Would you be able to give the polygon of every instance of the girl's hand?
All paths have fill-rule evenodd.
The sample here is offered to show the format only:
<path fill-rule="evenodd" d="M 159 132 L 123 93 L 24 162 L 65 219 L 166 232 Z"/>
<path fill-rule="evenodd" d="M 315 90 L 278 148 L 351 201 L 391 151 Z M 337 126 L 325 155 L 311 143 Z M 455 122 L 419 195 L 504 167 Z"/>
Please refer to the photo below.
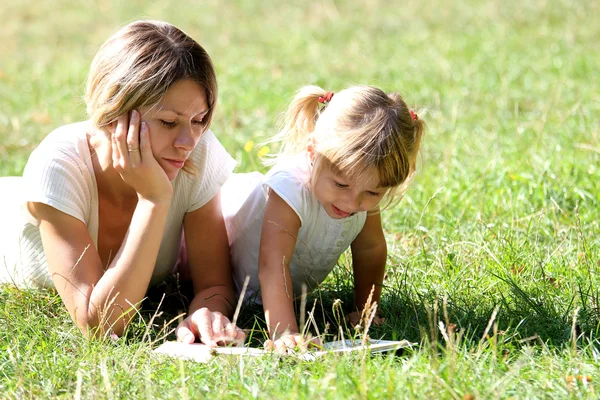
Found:
<path fill-rule="evenodd" d="M 113 166 L 121 176 L 124 181 L 135 189 L 139 198 L 148 200 L 155 203 L 170 201 L 172 194 L 172 187 L 165 172 L 153 156 L 150 142 L 148 125 L 142 121 L 139 111 L 133 110 L 130 115 L 124 114 L 118 117 L 112 136 L 112 154 Z"/>
<path fill-rule="evenodd" d="M 224 316 L 219 312 L 212 312 L 208 309 L 204 307 L 197 310 L 182 321 L 176 329 L 176 333 L 177 341 L 191 344 L 195 342 L 197 337 L 203 343 L 213 347 L 232 344 L 237 346 L 243 344 L 245 337 L 245 332 L 230 322 L 228 318 Z"/>
<path fill-rule="evenodd" d="M 322 342 L 318 337 L 305 336 L 295 333 L 286 333 L 276 340 L 266 340 L 264 344 L 265 349 L 269 351 L 274 351 L 280 354 L 283 354 L 296 351 L 305 352 L 311 347 L 318 347 L 322 346 Z"/>
<path fill-rule="evenodd" d="M 345 316 L 347 322 L 353 327 L 358 326 L 361 321 L 361 315 L 362 314 L 357 311 L 355 311 Z M 385 323 L 386 319 L 385 318 L 378 315 L 375 315 L 372 322 L 372 325 L 376 326 L 380 326 Z"/>

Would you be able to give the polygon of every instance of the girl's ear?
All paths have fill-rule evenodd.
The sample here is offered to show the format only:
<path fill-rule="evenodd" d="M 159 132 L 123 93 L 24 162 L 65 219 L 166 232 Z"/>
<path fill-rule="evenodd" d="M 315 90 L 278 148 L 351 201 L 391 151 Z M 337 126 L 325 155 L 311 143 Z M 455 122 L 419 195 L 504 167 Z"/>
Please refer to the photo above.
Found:
<path fill-rule="evenodd" d="M 308 141 L 306 148 L 306 151 L 309 157 L 310 162 L 313 163 L 316 156 L 316 151 L 315 146 L 316 142 L 315 141 L 314 136 L 311 136 Z"/>

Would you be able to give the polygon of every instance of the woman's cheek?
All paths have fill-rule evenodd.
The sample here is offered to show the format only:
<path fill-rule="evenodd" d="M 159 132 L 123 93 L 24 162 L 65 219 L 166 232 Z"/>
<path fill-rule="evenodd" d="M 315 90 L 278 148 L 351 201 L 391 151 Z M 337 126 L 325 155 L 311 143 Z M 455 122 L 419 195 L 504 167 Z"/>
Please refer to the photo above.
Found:
<path fill-rule="evenodd" d="M 151 147 L 152 152 L 155 157 L 156 157 L 156 155 L 158 140 L 162 128 L 159 124 L 154 121 L 145 121 L 148 126 L 149 130 L 149 140 Z"/>

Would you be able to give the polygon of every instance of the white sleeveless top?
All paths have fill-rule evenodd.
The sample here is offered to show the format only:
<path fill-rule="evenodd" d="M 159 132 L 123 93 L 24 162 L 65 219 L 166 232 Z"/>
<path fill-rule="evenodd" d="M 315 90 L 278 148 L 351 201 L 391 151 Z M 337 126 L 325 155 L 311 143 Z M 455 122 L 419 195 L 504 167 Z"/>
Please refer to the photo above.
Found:
<path fill-rule="evenodd" d="M 76 218 L 85 224 L 95 246 L 97 247 L 98 225 L 98 191 L 86 134 L 87 122 L 81 122 L 60 127 L 48 135 L 32 153 L 28 161 L 22 178 L 0 178 L 0 190 L 11 188 L 16 191 L 12 200 L 0 200 L 0 211 L 9 222 L 10 228 L 5 230 L 0 245 L 0 283 L 15 283 L 19 286 L 29 287 L 34 286 L 53 287 L 46 262 L 39 230 L 39 222 L 27 211 L 26 202 L 41 202 Z M 174 191 L 169 210 L 165 229 L 151 281 L 151 285 L 159 283 L 171 273 L 179 255 L 182 228 L 184 215 L 201 207 L 213 198 L 230 175 L 235 163 L 211 131 L 206 131 L 189 158 L 198 171 L 196 176 L 181 171 L 171 183 Z"/>
<path fill-rule="evenodd" d="M 364 227 L 367 212 L 360 212 L 343 219 L 330 218 L 308 186 L 310 175 L 307 155 L 304 153 L 272 168 L 265 177 L 258 173 L 244 174 L 234 174 L 225 184 L 222 191 L 222 205 L 230 243 L 234 282 L 239 293 L 247 276 L 251 277 L 245 299 L 261 303 L 259 291 L 258 268 L 258 258 L 264 211 L 270 190 L 275 191 L 295 212 L 302 221 L 290 266 L 290 272 L 295 296 L 301 296 L 304 283 L 309 293 L 321 283 L 336 265 L 339 258 Z"/>

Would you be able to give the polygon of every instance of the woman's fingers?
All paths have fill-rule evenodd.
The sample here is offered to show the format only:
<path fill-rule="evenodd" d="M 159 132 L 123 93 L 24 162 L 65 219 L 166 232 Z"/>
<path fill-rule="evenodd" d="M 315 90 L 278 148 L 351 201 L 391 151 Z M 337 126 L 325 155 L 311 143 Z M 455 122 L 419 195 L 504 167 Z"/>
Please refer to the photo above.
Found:
<path fill-rule="evenodd" d="M 176 332 L 177 341 L 185 343 L 190 344 L 195 342 L 196 336 L 192 331 L 190 326 L 188 326 L 187 319 L 186 319 L 177 327 Z"/>
<path fill-rule="evenodd" d="M 141 158 L 143 162 L 149 160 L 153 157 L 149 136 L 149 130 L 148 126 L 146 122 L 142 121 L 141 124 L 139 138 L 139 145 Z"/>
<path fill-rule="evenodd" d="M 228 344 L 239 345 L 243 344 L 245 339 L 245 335 L 244 331 L 232 323 L 227 320 L 227 322 L 224 327 L 223 332 L 223 337 L 221 340 L 224 344 Z"/>
<path fill-rule="evenodd" d="M 141 124 L 141 118 L 138 111 L 134 110 L 129 114 L 123 114 L 118 117 L 112 139 L 113 163 L 113 167 L 123 170 L 129 167 L 136 167 L 140 165 L 141 161 L 141 138 L 142 134 L 148 143 L 148 137 L 147 132 L 148 128 L 146 124 Z M 143 127 L 145 130 L 145 136 L 142 132 Z M 145 146 L 148 147 L 146 142 Z"/>
<path fill-rule="evenodd" d="M 213 315 L 213 339 L 221 345 L 233 344 L 236 345 L 243 343 L 245 337 L 245 333 L 239 328 L 230 322 L 229 319 L 218 312 L 214 312 Z"/>
<path fill-rule="evenodd" d="M 202 309 L 195 311 L 192 317 L 192 321 L 197 327 L 199 334 L 201 342 L 213 347 L 218 345 L 214 339 L 213 324 L 213 314 L 206 308 L 200 308 Z"/>
<path fill-rule="evenodd" d="M 212 346 L 232 344 L 238 345 L 243 343 L 245 336 L 244 332 L 229 321 L 229 319 L 218 312 L 212 312 L 206 308 L 201 308 L 195 312 L 181 323 L 176 332 L 177 340 L 182 342 L 191 343 L 198 337 L 202 343 Z"/>
<path fill-rule="evenodd" d="M 141 161 L 140 144 L 140 114 L 136 110 L 132 110 L 127 132 L 126 145 L 126 150 L 132 167 L 136 167 L 140 165 Z"/>
<path fill-rule="evenodd" d="M 124 163 L 126 154 L 125 156 L 123 149 L 127 146 L 124 146 L 128 130 L 129 120 L 127 113 L 119 116 L 117 120 L 115 129 L 113 133 L 112 140 L 112 149 L 113 167 L 118 169 L 125 167 Z"/>

